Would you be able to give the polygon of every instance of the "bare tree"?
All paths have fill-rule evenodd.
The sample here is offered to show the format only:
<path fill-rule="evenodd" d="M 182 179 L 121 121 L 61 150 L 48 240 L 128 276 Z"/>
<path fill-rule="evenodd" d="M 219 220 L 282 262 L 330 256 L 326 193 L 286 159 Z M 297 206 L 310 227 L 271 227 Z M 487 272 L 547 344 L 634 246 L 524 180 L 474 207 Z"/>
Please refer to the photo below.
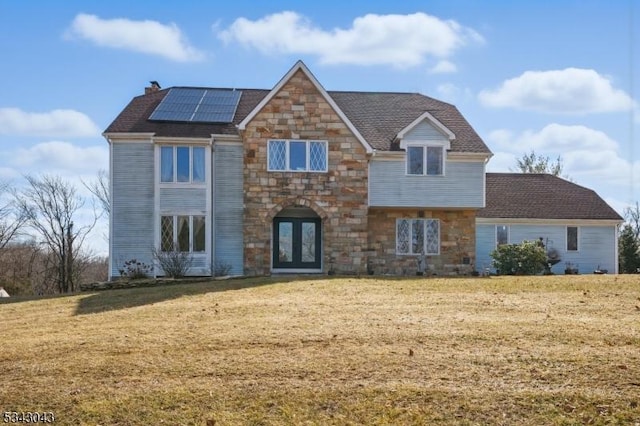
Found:
<path fill-rule="evenodd" d="M 83 226 L 75 226 L 74 219 L 84 205 L 84 201 L 76 194 L 76 187 L 56 176 L 44 175 L 40 177 L 24 176 L 28 184 L 25 188 L 15 194 L 16 205 L 19 211 L 26 219 L 26 224 L 40 236 L 48 251 L 52 254 L 55 264 L 57 290 L 61 293 L 72 292 L 76 290 L 77 273 L 76 266 L 79 260 L 83 258 L 82 247 L 85 239 L 96 223 L 99 217 L 93 209 L 93 221 Z"/>
<path fill-rule="evenodd" d="M 518 171 L 524 173 L 547 173 L 556 176 L 561 176 L 564 166 L 562 157 L 558 156 L 555 161 L 551 161 L 550 156 L 537 155 L 533 149 L 529 154 L 524 154 L 521 158 L 517 159 L 517 167 L 511 171 Z"/>
<path fill-rule="evenodd" d="M 15 238 L 25 221 L 25 217 L 19 213 L 12 202 L 8 197 L 11 188 L 7 182 L 0 182 L 0 251 Z"/>
<path fill-rule="evenodd" d="M 624 217 L 627 223 L 631 228 L 633 232 L 634 237 L 636 240 L 640 240 L 640 203 L 636 200 L 635 205 L 628 207 L 624 208 Z"/>
<path fill-rule="evenodd" d="M 100 169 L 97 174 L 97 179 L 93 181 L 87 183 L 87 182 L 82 181 L 83 185 L 89 190 L 98 201 L 104 211 L 109 217 L 110 213 L 110 202 L 109 179 L 109 175 L 107 171 L 103 169 Z"/>

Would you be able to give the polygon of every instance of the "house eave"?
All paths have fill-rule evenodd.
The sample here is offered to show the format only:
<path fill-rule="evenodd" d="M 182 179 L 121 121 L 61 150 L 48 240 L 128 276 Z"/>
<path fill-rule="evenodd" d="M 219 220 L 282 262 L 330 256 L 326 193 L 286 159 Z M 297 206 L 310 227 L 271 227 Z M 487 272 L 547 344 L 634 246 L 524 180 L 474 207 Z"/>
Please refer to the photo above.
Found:
<path fill-rule="evenodd" d="M 564 225 L 587 226 L 616 226 L 624 222 L 622 220 L 610 219 L 574 219 L 570 218 L 562 219 L 525 218 L 497 218 L 476 217 L 476 225 L 492 225 L 496 224 L 505 225 Z"/>
<path fill-rule="evenodd" d="M 155 133 L 153 132 L 138 133 L 136 132 L 105 132 L 101 134 L 107 141 L 108 143 L 117 142 L 147 142 L 151 143 Z"/>

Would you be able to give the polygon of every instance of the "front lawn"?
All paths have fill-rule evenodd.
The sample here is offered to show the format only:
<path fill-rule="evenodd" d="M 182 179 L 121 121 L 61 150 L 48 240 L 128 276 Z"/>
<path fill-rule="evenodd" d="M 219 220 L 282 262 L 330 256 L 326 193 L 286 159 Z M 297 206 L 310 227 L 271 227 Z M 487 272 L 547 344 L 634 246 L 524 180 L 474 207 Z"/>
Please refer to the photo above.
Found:
<path fill-rule="evenodd" d="M 504 277 L 465 279 L 401 279 L 325 277 L 247 279 L 87 293 L 69 296 L 0 303 L 0 374 L 0 412 L 54 412 L 57 424 L 117 425 L 204 424 L 215 419 L 215 424 L 453 424 L 640 424 L 640 276 Z"/>

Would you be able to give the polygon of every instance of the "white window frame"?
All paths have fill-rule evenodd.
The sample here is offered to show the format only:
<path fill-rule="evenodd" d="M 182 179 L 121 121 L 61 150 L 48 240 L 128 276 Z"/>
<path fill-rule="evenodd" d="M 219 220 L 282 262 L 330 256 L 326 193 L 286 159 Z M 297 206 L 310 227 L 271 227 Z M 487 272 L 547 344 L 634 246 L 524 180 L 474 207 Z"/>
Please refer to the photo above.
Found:
<path fill-rule="evenodd" d="M 398 218 L 396 221 L 395 230 L 396 236 L 395 240 L 396 248 L 396 255 L 407 256 L 438 256 L 441 252 L 441 226 L 439 219 L 429 218 Z M 411 221 L 409 222 L 417 221 L 421 221 L 423 228 L 423 253 L 413 253 L 412 251 L 413 243 L 412 245 L 413 237 L 413 227 L 411 224 L 409 228 L 410 233 L 409 238 L 409 253 L 400 253 L 398 250 L 398 225 L 400 221 L 406 221 Z M 437 252 L 429 253 L 426 252 L 427 244 L 426 222 L 433 221 L 437 222 L 438 236 Z"/>
<path fill-rule="evenodd" d="M 160 185 L 176 186 L 174 185 L 205 186 L 207 183 L 208 176 L 207 163 L 207 151 L 206 147 L 200 145 L 168 144 L 159 145 L 158 164 L 158 181 Z M 178 148 L 189 148 L 189 181 L 178 181 L 178 163 L 177 152 Z M 172 148 L 172 180 L 168 181 L 162 181 L 162 152 L 163 148 Z M 193 181 L 194 163 L 194 148 L 198 148 L 203 149 L 204 175 L 202 181 Z"/>
<path fill-rule="evenodd" d="M 506 230 L 507 234 L 507 242 L 502 244 L 509 244 L 510 240 L 510 226 L 508 225 L 496 225 L 495 228 L 495 246 L 497 247 L 501 245 L 503 245 L 499 243 L 498 236 L 498 229 L 503 226 Z"/>
<path fill-rule="evenodd" d="M 442 144 L 414 143 L 407 143 L 405 149 L 405 176 L 419 176 L 440 177 L 445 176 L 446 153 L 447 151 Z M 441 150 L 441 174 L 428 174 L 428 148 L 437 148 Z M 422 148 L 423 171 L 420 174 L 410 173 L 409 148 Z"/>
<path fill-rule="evenodd" d="M 567 252 L 575 253 L 580 251 L 580 226 L 568 225 L 565 230 L 565 248 Z M 569 228 L 575 228 L 576 230 L 576 249 L 574 250 L 570 250 L 569 247 Z"/>
<path fill-rule="evenodd" d="M 159 233 L 160 237 L 159 248 L 160 252 L 165 252 L 162 247 L 162 217 L 172 217 L 172 226 L 173 246 L 177 248 L 178 236 L 178 217 L 184 216 L 189 218 L 189 250 L 183 252 L 195 255 L 206 255 L 209 251 L 207 233 L 207 229 L 208 225 L 207 216 L 203 214 L 187 214 L 169 213 L 165 214 L 161 214 L 158 222 L 160 225 Z M 202 217 L 204 222 L 205 230 L 204 229 L 205 239 L 204 243 L 205 245 L 203 251 L 194 251 L 194 232 L 193 221 L 194 217 Z"/>
<path fill-rule="evenodd" d="M 324 140 L 308 140 L 286 139 L 272 139 L 267 141 L 267 171 L 272 172 L 287 172 L 310 173 L 328 173 L 328 141 Z M 305 170 L 294 170 L 290 169 L 290 142 L 300 142 L 305 143 L 306 148 L 305 153 Z M 270 167 L 271 163 L 271 153 L 270 144 L 273 142 L 285 142 L 285 169 L 273 169 Z M 325 170 L 311 170 L 310 167 L 310 155 L 311 143 L 319 143 L 324 145 L 325 161 L 324 160 Z"/>

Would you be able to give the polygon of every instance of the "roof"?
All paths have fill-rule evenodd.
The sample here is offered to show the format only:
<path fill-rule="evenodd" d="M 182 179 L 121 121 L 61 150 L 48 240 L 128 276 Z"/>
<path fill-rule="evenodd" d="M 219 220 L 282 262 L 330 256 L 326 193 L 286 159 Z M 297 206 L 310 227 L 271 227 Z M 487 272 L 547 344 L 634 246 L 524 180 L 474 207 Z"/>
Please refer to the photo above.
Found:
<path fill-rule="evenodd" d="M 373 149 L 385 151 L 399 149 L 395 139 L 397 134 L 419 117 L 427 112 L 454 133 L 455 137 L 451 144 L 451 151 L 492 154 L 489 149 L 455 106 L 417 93 L 359 92 L 337 91 L 326 92 Z M 264 89 L 235 89 L 243 91 L 232 123 L 157 122 L 147 120 L 170 89 L 164 89 L 134 98 L 108 127 L 104 133 L 153 133 L 157 136 L 178 137 L 209 137 L 213 134 L 238 134 L 237 125 L 242 122 L 271 91 Z M 210 88 L 211 89 L 228 90 L 232 89 Z"/>
<path fill-rule="evenodd" d="M 477 211 L 476 217 L 481 218 L 566 219 L 601 220 L 617 220 L 622 221 L 622 217 L 612 208 L 594 191 L 561 178 L 548 174 L 510 173 L 486 173 L 486 207 Z"/>

